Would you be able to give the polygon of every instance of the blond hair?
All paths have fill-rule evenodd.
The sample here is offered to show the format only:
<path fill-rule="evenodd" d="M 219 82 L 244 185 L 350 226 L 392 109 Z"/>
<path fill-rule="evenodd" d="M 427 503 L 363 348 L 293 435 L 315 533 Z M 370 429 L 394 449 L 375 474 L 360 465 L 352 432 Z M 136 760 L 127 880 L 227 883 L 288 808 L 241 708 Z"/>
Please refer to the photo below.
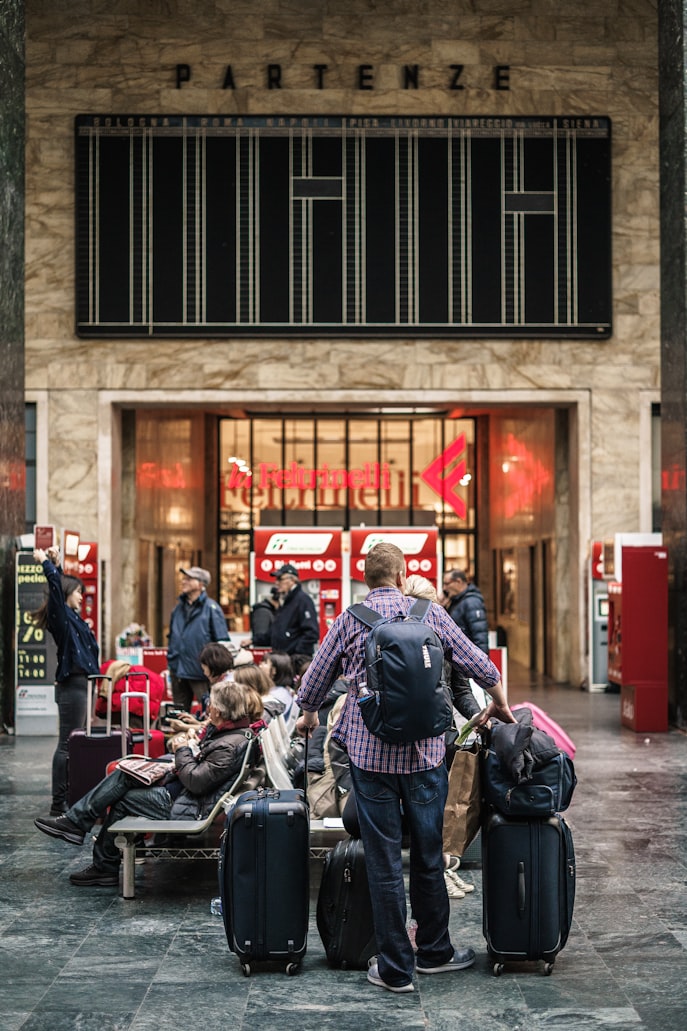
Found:
<path fill-rule="evenodd" d="M 405 588 L 405 594 L 419 599 L 426 599 L 437 603 L 437 591 L 433 584 L 425 577 L 418 574 L 412 574 L 407 578 Z"/>

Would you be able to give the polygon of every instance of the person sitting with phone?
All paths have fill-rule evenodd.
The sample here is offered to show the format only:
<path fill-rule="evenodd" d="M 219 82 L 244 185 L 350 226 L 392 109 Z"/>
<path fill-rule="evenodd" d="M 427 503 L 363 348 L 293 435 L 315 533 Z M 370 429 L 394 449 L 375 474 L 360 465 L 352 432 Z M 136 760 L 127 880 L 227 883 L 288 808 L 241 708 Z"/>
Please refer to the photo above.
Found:
<path fill-rule="evenodd" d="M 222 652 L 231 661 L 228 651 L 220 645 L 208 645 L 201 653 L 201 663 L 211 684 L 208 724 L 202 728 L 189 727 L 186 741 L 176 743 L 170 771 L 161 781 L 149 787 L 142 787 L 137 779 L 119 768 L 106 777 L 62 816 L 35 819 L 35 826 L 44 833 L 72 844 L 82 845 L 86 834 L 98 819 L 104 820 L 93 848 L 93 863 L 85 869 L 70 875 L 70 882 L 77 886 L 118 887 L 121 854 L 108 827 L 126 816 L 143 816 L 153 819 L 193 819 L 205 817 L 239 772 L 250 737 L 250 727 L 256 707 L 261 710 L 261 703 L 254 693 L 226 678 L 227 667 Z M 208 655 L 206 649 L 220 648 L 217 655 Z"/>

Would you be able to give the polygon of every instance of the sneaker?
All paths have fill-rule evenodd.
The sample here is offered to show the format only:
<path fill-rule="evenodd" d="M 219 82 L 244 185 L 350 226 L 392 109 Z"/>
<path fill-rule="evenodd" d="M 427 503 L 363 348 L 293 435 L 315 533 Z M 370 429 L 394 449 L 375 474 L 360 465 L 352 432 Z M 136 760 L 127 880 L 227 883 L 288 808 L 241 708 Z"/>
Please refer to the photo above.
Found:
<path fill-rule="evenodd" d="M 406 993 L 413 992 L 415 989 L 412 982 L 399 986 L 393 986 L 388 984 L 380 977 L 377 964 L 373 963 L 368 969 L 367 974 L 367 978 L 369 982 L 377 986 L 382 987 L 394 993 Z"/>
<path fill-rule="evenodd" d="M 417 963 L 416 968 L 417 972 L 421 974 L 434 974 L 438 973 L 462 970 L 468 968 L 474 964 L 476 956 L 472 948 L 455 949 L 453 957 L 448 962 L 435 967 L 423 967 Z"/>
<path fill-rule="evenodd" d="M 35 826 L 44 833 L 61 839 L 73 844 L 82 845 L 85 832 L 72 822 L 65 816 L 60 816 L 54 817 L 50 816 L 43 818 L 38 818 L 34 820 Z"/>
<path fill-rule="evenodd" d="M 92 865 L 79 872 L 70 875 L 70 881 L 73 885 L 80 886 L 92 886 L 115 887 L 119 887 L 119 878 L 118 874 L 99 869 Z"/>
<path fill-rule="evenodd" d="M 444 872 L 444 878 L 449 898 L 453 898 L 460 899 L 465 897 L 465 893 L 454 881 L 448 870 Z"/>
<path fill-rule="evenodd" d="M 463 880 L 455 871 L 447 870 L 445 873 L 446 880 L 450 879 L 464 894 L 468 894 L 474 892 L 475 888 L 474 884 L 469 883 Z"/>

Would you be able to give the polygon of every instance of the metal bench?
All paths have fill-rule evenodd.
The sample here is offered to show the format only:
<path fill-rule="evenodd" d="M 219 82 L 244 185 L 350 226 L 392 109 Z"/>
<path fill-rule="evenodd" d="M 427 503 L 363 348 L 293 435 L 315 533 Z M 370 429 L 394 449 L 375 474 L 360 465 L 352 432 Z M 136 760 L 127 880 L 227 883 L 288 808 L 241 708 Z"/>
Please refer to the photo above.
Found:
<path fill-rule="evenodd" d="M 122 898 L 135 899 L 135 859 L 219 859 L 220 843 L 217 823 L 233 806 L 239 794 L 266 784 L 278 790 L 287 790 L 293 787 L 291 776 L 284 760 L 284 728 L 273 721 L 246 748 L 241 769 L 231 786 L 217 801 L 208 816 L 202 820 L 155 820 L 144 817 L 126 817 L 112 824 L 108 830 L 115 835 L 115 843 L 122 852 Z M 335 820 L 310 820 L 310 857 L 322 858 L 345 833 L 342 822 Z M 153 834 L 167 839 L 163 844 L 143 841 L 144 836 Z M 258 762 L 256 752 L 259 743 L 262 759 Z M 179 837 L 179 844 L 171 844 L 169 838 Z M 223 828 L 223 819 L 218 822 Z"/>
<path fill-rule="evenodd" d="M 135 859 L 218 859 L 220 834 L 224 816 L 242 791 L 258 788 L 265 782 L 266 774 L 264 764 L 257 761 L 258 738 L 252 738 L 245 750 L 241 767 L 229 789 L 222 794 L 206 817 L 201 820 L 156 820 L 146 817 L 129 816 L 115 822 L 108 828 L 115 836 L 115 843 L 122 853 L 122 896 L 127 899 L 135 898 Z M 146 835 L 164 836 L 164 843 L 157 844 L 143 840 Z M 169 840 L 175 837 L 179 838 L 178 844 L 174 844 Z"/>

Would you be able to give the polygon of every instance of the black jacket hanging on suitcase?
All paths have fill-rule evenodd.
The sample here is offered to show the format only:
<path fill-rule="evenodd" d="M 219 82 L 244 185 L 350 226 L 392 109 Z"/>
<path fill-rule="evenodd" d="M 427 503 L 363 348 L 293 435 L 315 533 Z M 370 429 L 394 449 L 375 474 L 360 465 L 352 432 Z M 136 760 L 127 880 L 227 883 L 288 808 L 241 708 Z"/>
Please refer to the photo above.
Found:
<path fill-rule="evenodd" d="M 368 960 L 377 951 L 374 931 L 371 902 L 362 841 L 350 838 L 339 842 L 326 856 L 317 902 L 317 927 L 324 946 L 329 964 L 334 967 L 357 969 L 366 969 Z"/>
<path fill-rule="evenodd" d="M 496 962 L 495 973 L 500 973 L 500 965 L 510 961 L 543 960 L 547 965 L 547 973 L 551 972 L 556 957 L 566 943 L 571 925 L 575 893 L 575 859 L 571 832 L 562 817 L 519 819 L 505 817 L 498 812 L 491 812 L 484 823 L 482 835 L 483 874 L 483 931 L 489 953 Z"/>
<path fill-rule="evenodd" d="M 260 790 L 241 794 L 228 817 L 220 861 L 220 887 L 224 922 L 230 949 L 238 955 L 245 974 L 250 974 L 250 962 L 266 960 L 282 960 L 287 962 L 287 973 L 294 973 L 306 951 L 309 913 L 309 811 L 303 790 Z"/>

